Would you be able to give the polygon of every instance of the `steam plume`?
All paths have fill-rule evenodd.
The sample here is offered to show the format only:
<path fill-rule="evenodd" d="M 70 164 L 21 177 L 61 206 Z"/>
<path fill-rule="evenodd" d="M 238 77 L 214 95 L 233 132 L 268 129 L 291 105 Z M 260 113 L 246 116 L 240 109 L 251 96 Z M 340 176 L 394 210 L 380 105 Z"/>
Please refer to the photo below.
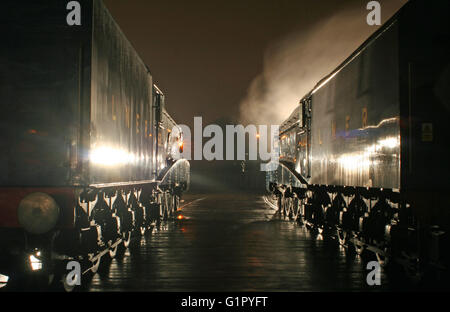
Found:
<path fill-rule="evenodd" d="M 245 99 L 241 102 L 240 111 L 242 123 L 263 124 L 274 124 L 282 122 L 293 110 L 304 95 L 314 87 L 317 82 L 332 71 L 375 31 L 379 27 L 366 25 L 366 17 L 369 12 L 365 8 L 366 1 L 361 5 L 336 12 L 324 20 L 320 21 L 301 32 L 291 34 L 270 47 L 265 55 L 263 72 L 252 81 Z M 407 0 L 394 0 L 389 2 L 381 0 L 382 12 L 382 22 L 384 22 L 404 4 Z"/>

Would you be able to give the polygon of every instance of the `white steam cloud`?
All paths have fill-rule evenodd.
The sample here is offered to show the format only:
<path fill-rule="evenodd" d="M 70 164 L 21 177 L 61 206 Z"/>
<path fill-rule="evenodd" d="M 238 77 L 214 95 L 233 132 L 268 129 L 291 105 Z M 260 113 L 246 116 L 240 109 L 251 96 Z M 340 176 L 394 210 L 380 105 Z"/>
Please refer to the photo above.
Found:
<path fill-rule="evenodd" d="M 240 109 L 241 121 L 245 124 L 271 124 L 280 123 L 290 115 L 302 97 L 314 87 L 318 81 L 327 75 L 343 61 L 379 27 L 366 25 L 366 17 L 369 12 L 364 5 L 360 7 L 336 12 L 326 20 L 321 21 L 298 33 L 291 34 L 273 46 L 265 53 L 263 73 L 255 78 L 250 86 L 246 97 L 241 103 Z M 382 22 L 384 22 L 404 4 L 407 0 L 396 0 L 388 3 L 382 2 Z"/>

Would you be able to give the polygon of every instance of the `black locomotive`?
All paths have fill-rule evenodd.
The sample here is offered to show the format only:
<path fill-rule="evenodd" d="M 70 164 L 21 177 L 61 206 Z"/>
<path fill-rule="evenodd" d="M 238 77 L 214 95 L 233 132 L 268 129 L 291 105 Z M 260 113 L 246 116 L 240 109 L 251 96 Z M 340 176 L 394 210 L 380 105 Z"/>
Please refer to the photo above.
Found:
<path fill-rule="evenodd" d="M 81 263 L 84 271 L 96 271 L 104 254 L 114 257 L 120 245 L 128 246 L 132 235 L 141 234 L 164 218 L 170 217 L 177 209 L 181 194 L 189 187 L 189 162 L 179 157 L 183 144 L 183 133 L 166 111 L 164 95 L 153 82 L 152 75 L 100 0 L 78 0 L 81 8 L 81 25 L 70 25 L 67 21 L 69 1 L 53 0 L 35 0 L 31 1 L 2 1 L 2 21 L 9 27 L 3 36 L 0 51 L 0 98 L 2 111 L 0 115 L 1 148 L 0 165 L 0 272 L 12 277 L 35 271 L 46 279 L 65 282 L 64 275 L 67 261 L 75 260 Z"/>
<path fill-rule="evenodd" d="M 280 165 L 278 169 L 267 174 L 267 186 L 278 198 L 279 209 L 321 231 L 336 233 L 341 243 L 361 253 L 365 250 L 373 251 L 383 263 L 388 259 L 399 259 L 412 272 L 422 272 L 431 266 L 441 271 L 449 262 L 448 241 L 450 217 L 448 189 L 449 163 L 449 124 L 450 98 L 448 89 L 450 85 L 450 38 L 450 1 L 410 1 L 366 41 L 335 70 L 322 80 L 300 101 L 299 105 L 280 128 Z"/>

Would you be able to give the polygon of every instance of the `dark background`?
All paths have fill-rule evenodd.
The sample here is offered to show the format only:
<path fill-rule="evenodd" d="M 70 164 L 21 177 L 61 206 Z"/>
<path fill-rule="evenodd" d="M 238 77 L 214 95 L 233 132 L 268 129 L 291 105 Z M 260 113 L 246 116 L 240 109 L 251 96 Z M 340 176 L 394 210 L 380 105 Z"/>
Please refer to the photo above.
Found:
<path fill-rule="evenodd" d="M 193 127 L 193 116 L 203 116 L 203 125 L 211 123 L 276 124 L 288 117 L 300 98 L 358 47 L 379 26 L 369 26 L 366 22 L 366 17 L 369 12 L 366 8 L 368 0 L 244 0 L 168 0 L 160 1 L 138 0 L 103 0 L 111 13 L 139 54 L 149 67 L 157 84 L 166 94 L 166 107 L 176 121 Z M 230 175 L 228 186 L 235 188 L 241 172 L 240 162 L 212 162 L 192 161 L 193 186 L 214 185 L 216 189 L 223 189 L 224 175 Z M 406 0 L 386 0 L 380 1 L 382 24 L 404 4 Z"/>

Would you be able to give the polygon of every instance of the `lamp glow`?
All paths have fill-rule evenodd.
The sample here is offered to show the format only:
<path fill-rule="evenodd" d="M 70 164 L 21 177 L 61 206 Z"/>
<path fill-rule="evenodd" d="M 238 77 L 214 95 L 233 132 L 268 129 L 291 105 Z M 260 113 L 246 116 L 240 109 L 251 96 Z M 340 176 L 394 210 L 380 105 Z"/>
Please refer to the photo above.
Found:
<path fill-rule="evenodd" d="M 113 166 L 127 164 L 132 163 L 136 161 L 136 157 L 132 154 L 128 153 L 123 150 L 106 147 L 100 147 L 92 150 L 90 156 L 90 160 L 95 164 L 107 166 Z"/>

